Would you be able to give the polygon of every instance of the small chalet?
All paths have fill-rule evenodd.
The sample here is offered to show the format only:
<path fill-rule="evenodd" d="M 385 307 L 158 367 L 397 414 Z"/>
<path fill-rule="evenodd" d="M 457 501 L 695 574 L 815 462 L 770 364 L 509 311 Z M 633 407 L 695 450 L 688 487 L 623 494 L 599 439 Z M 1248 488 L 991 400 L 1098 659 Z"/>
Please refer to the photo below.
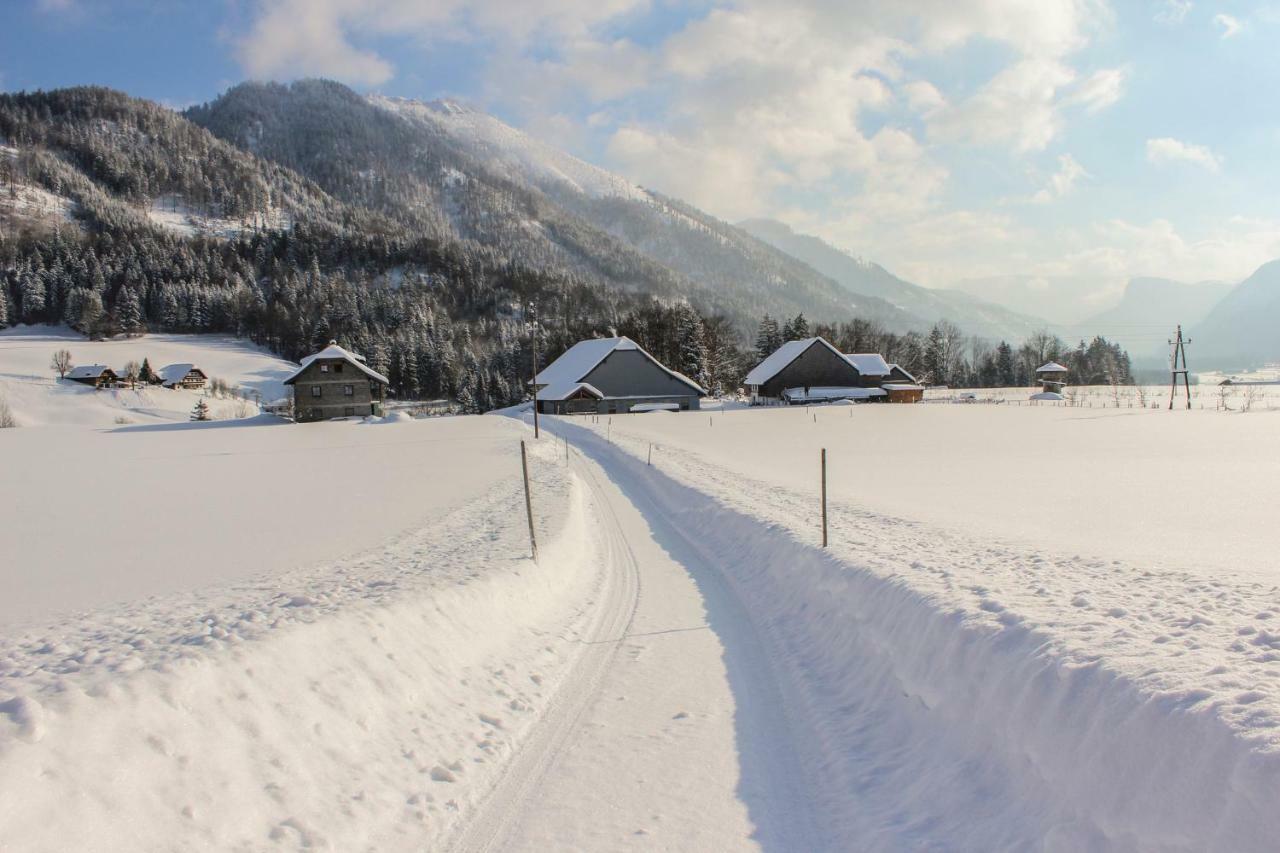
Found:
<path fill-rule="evenodd" d="M 535 376 L 536 402 L 539 412 L 551 414 L 598 413 L 608 414 L 660 410 L 688 410 L 700 408 L 700 399 L 708 393 L 690 378 L 668 368 L 627 337 L 581 340 Z"/>
<path fill-rule="evenodd" d="M 829 402 L 838 400 L 916 402 L 910 389 L 915 388 L 915 379 L 899 366 L 888 364 L 881 355 L 874 353 L 844 354 L 823 338 L 815 337 L 787 342 L 749 372 L 745 380 L 753 404 L 783 403 L 796 404 Z"/>
<path fill-rule="evenodd" d="M 172 364 L 164 367 L 157 373 L 161 385 L 166 388 L 175 389 L 200 390 L 206 386 L 208 377 L 200 368 L 193 364 Z"/>
<path fill-rule="evenodd" d="M 109 387 L 119 383 L 119 378 L 112 369 L 104 365 L 83 365 L 72 368 L 67 374 L 65 378 L 71 381 L 99 388 Z"/>
<path fill-rule="evenodd" d="M 300 423 L 343 417 L 381 415 L 388 378 L 366 366 L 364 358 L 330 341 L 325 349 L 303 359 L 300 368 L 284 380 L 284 384 L 293 387 L 295 421 Z"/>

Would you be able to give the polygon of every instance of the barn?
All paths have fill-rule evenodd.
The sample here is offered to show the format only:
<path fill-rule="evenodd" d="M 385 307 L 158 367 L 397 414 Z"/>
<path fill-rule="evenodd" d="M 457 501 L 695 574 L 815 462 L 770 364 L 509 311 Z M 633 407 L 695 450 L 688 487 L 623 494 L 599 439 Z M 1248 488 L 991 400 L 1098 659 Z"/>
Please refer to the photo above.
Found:
<path fill-rule="evenodd" d="M 666 367 L 632 340 L 624 336 L 580 341 L 535 376 L 536 402 L 539 412 L 549 414 L 598 413 L 610 414 L 660 409 L 679 410 L 698 409 L 707 391 L 687 377 Z"/>
<path fill-rule="evenodd" d="M 342 417 L 381 415 L 388 378 L 366 366 L 364 358 L 330 341 L 325 349 L 303 359 L 300 368 L 284 380 L 284 384 L 293 387 L 295 421 L 310 422 Z"/>

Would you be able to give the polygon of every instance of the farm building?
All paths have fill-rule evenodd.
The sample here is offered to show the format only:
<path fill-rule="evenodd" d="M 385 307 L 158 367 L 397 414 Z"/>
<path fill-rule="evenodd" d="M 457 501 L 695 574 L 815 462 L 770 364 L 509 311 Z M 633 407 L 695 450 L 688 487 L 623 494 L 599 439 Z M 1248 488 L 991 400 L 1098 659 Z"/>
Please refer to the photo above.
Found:
<path fill-rule="evenodd" d="M 165 388 L 176 389 L 199 390 L 205 387 L 208 377 L 200 368 L 193 364 L 173 364 L 163 367 L 157 374 L 161 385 Z"/>
<path fill-rule="evenodd" d="M 68 372 L 65 378 L 71 381 L 99 388 L 108 387 L 119 383 L 119 378 L 112 369 L 104 365 L 83 365 L 75 367 Z"/>
<path fill-rule="evenodd" d="M 1051 361 L 1036 369 L 1037 380 L 1041 382 L 1042 390 L 1031 396 L 1031 400 L 1062 400 L 1068 372 L 1068 368 L 1056 362 Z"/>
<path fill-rule="evenodd" d="M 627 337 L 581 340 L 535 376 L 536 402 L 539 412 L 550 414 L 601 413 L 611 414 L 660 409 L 677 410 L 698 409 L 706 390 L 687 377 L 668 368 Z"/>
<path fill-rule="evenodd" d="M 284 384 L 293 387 L 295 421 L 309 422 L 341 417 L 381 415 L 388 379 L 367 366 L 363 357 L 338 346 L 334 340 L 325 349 L 303 359 L 300 368 L 284 380 Z"/>
<path fill-rule="evenodd" d="M 893 380 L 898 384 L 914 385 L 914 378 L 896 365 L 889 365 L 880 354 L 872 353 L 844 354 L 823 338 L 817 337 L 787 342 L 753 369 L 745 380 L 753 405 L 774 402 L 797 403 L 828 402 L 838 400 L 884 401 L 895 399 L 895 395 L 883 386 Z M 911 402 L 910 395 L 902 388 L 896 395 L 896 401 Z"/>

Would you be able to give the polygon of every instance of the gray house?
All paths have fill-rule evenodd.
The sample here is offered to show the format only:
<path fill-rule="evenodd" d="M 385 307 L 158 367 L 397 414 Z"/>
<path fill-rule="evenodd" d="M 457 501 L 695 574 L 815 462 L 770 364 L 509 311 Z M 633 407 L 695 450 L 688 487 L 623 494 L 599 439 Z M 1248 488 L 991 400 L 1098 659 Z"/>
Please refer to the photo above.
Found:
<path fill-rule="evenodd" d="M 367 366 L 363 357 L 338 346 L 334 340 L 325 349 L 304 359 L 299 369 L 283 381 L 293 387 L 295 421 L 306 422 L 342 417 L 381 415 L 388 379 Z"/>
<path fill-rule="evenodd" d="M 861 400 L 883 402 L 889 395 L 883 386 L 890 381 L 913 381 L 908 374 L 896 365 L 890 365 L 877 353 L 844 354 L 822 337 L 788 341 L 749 372 L 745 380 L 753 404 L 830 402 L 836 400 Z"/>
<path fill-rule="evenodd" d="M 698 409 L 706 390 L 687 377 L 666 367 L 628 337 L 581 340 L 535 376 L 536 399 L 539 412 L 550 414 L 593 413 L 621 413 L 659 409 L 678 410 Z"/>

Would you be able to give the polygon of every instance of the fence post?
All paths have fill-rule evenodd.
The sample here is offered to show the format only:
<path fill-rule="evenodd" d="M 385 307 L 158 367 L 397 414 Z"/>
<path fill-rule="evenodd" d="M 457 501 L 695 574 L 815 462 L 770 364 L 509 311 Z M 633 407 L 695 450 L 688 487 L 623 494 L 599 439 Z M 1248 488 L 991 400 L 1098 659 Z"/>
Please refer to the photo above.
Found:
<path fill-rule="evenodd" d="M 821 499 L 822 521 L 822 547 L 826 548 L 828 544 L 827 488 L 827 452 L 826 448 L 822 448 L 821 453 Z"/>
<path fill-rule="evenodd" d="M 653 446 L 651 442 L 649 443 L 648 452 L 647 465 L 651 466 L 652 462 L 652 450 Z"/>
<path fill-rule="evenodd" d="M 531 501 L 526 445 L 525 441 L 521 439 L 521 457 L 525 499 L 527 518 L 531 543 L 532 558 L 537 562 L 538 554 Z"/>

